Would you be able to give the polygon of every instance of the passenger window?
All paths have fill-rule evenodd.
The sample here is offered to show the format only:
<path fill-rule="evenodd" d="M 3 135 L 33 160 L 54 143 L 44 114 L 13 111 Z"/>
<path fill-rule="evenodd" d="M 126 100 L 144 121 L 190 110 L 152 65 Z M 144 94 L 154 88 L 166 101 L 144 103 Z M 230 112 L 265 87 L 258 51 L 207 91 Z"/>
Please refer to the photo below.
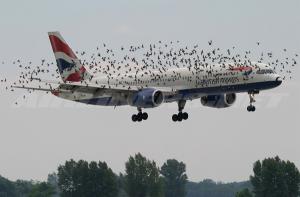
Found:
<path fill-rule="evenodd" d="M 259 70 L 258 69 L 257 74 L 272 74 L 275 72 L 271 69 L 261 69 L 263 70 Z"/>
<path fill-rule="evenodd" d="M 264 74 L 264 70 L 259 70 L 258 69 L 257 74 Z"/>

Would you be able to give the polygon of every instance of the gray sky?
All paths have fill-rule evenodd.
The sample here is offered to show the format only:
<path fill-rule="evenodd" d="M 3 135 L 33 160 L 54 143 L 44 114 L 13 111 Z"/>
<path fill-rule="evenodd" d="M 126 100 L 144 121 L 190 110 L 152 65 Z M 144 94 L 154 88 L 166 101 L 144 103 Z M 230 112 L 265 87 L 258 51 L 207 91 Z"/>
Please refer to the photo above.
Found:
<path fill-rule="evenodd" d="M 1 91 L 0 114 L 1 123 L 0 132 L 0 174 L 11 179 L 30 179 L 45 180 L 48 173 L 56 170 L 58 165 L 71 158 L 78 159 L 106 161 L 116 173 L 124 171 L 124 163 L 130 155 L 140 152 L 160 165 L 167 159 L 175 158 L 186 163 L 189 180 L 197 181 L 208 178 L 224 182 L 246 180 L 252 172 L 252 165 L 256 160 L 277 155 L 284 159 L 288 159 L 294 162 L 300 167 L 299 118 L 300 113 L 299 68 L 295 69 L 293 81 L 287 81 L 277 89 L 261 93 L 257 98 L 257 112 L 249 113 L 245 110 L 248 103 L 247 95 L 239 95 L 236 105 L 230 109 L 219 110 L 202 107 L 199 100 L 187 103 L 186 111 L 190 113 L 190 119 L 179 124 L 171 122 L 171 115 L 177 111 L 176 103 L 148 110 L 150 120 L 137 124 L 131 122 L 131 115 L 136 112 L 136 108 L 126 107 L 114 108 L 94 106 L 90 107 L 61 100 L 50 95 L 34 94 L 20 107 L 14 107 L 13 103 L 21 96 L 22 92 L 12 94 Z M 17 70 L 11 62 L 17 58 L 39 62 L 43 58 L 54 60 L 46 32 L 59 30 L 74 49 L 94 50 L 98 44 L 107 43 L 112 47 L 150 42 L 178 40 L 187 44 L 198 44 L 207 49 L 207 41 L 212 39 L 216 47 L 225 48 L 236 46 L 241 50 L 268 50 L 278 52 L 286 47 L 291 56 L 300 51 L 300 0 L 276 0 L 229 0 L 225 1 L 205 0 L 120 0 L 112 1 L 92 0 L 88 1 L 70 0 L 61 1 L 57 0 L 48 1 L 32 0 L 23 1 L 7 0 L 0 4 L 0 62 L 5 61 L 4 65 L 0 64 L 1 70 L 0 78 L 9 75 L 13 80 Z M 262 42 L 261 48 L 257 49 L 256 41 Z"/>

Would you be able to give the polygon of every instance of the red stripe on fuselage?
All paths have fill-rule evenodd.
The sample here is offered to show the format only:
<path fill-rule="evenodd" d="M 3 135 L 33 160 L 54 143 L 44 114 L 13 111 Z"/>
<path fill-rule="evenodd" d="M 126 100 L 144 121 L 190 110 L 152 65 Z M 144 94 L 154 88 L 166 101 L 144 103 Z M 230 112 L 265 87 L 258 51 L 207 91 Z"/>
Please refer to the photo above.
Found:
<path fill-rule="evenodd" d="M 52 93 L 52 94 L 56 96 L 59 96 L 60 92 L 58 90 L 54 90 L 50 92 Z"/>
<path fill-rule="evenodd" d="M 49 35 L 49 37 L 54 53 L 57 52 L 62 52 L 66 54 L 67 55 L 72 58 L 77 59 L 76 55 L 73 52 L 71 48 L 57 37 L 53 35 Z"/>
<path fill-rule="evenodd" d="M 252 67 L 248 66 L 242 66 L 240 67 L 236 67 L 228 69 L 228 70 L 235 71 L 247 71 L 252 70 Z"/>

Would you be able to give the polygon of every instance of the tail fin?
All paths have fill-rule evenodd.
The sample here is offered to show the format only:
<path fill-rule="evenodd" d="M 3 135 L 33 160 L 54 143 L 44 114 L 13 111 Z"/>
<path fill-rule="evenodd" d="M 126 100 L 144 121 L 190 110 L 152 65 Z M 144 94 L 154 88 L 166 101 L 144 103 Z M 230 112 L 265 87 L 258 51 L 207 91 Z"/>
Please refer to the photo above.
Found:
<path fill-rule="evenodd" d="M 62 79 L 65 83 L 66 81 L 73 82 L 79 82 L 84 80 L 91 79 L 91 75 L 86 71 L 85 67 L 81 64 L 79 59 L 76 56 L 72 50 L 65 41 L 62 37 L 59 32 L 49 32 L 48 34 L 57 63 L 58 69 L 62 78 Z"/>

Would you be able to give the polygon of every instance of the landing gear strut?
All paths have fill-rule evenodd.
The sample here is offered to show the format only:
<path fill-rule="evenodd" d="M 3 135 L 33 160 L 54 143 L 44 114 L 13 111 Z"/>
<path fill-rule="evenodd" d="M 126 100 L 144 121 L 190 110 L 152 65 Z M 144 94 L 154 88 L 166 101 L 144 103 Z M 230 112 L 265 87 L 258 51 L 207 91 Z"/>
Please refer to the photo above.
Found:
<path fill-rule="evenodd" d="M 132 121 L 135 122 L 137 121 L 140 122 L 143 120 L 147 120 L 148 118 L 148 114 L 145 112 L 143 113 L 141 108 L 138 108 L 138 114 L 133 114 L 132 117 Z"/>
<path fill-rule="evenodd" d="M 253 91 L 248 93 L 249 94 L 250 104 L 247 108 L 247 111 L 250 112 L 254 112 L 256 109 L 256 107 L 252 104 L 257 101 L 255 99 L 255 94 L 259 94 L 259 92 L 257 91 Z"/>
<path fill-rule="evenodd" d="M 187 120 L 188 118 L 188 113 L 186 112 L 182 112 L 185 106 L 186 102 L 186 100 L 182 100 L 178 101 L 178 112 L 179 110 L 178 114 L 174 114 L 172 117 L 172 119 L 175 123 L 177 121 L 181 122 L 183 120 Z"/>

